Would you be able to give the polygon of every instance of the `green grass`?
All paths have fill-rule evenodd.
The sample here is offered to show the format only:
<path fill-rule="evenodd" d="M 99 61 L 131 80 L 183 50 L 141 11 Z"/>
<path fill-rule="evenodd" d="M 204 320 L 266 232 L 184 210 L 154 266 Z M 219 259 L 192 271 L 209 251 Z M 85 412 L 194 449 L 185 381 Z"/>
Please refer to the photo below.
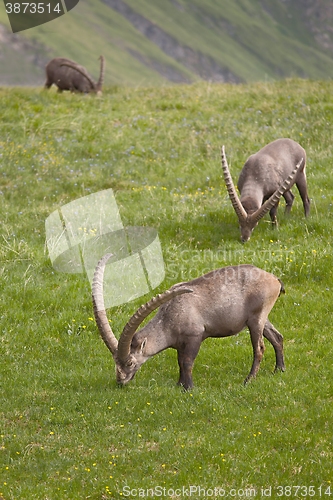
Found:
<path fill-rule="evenodd" d="M 328 492 L 332 479 L 332 345 L 331 341 L 333 180 L 331 176 L 333 103 L 333 82 L 291 80 L 275 83 L 234 86 L 203 84 L 159 88 L 107 88 L 103 98 L 27 89 L 0 89 L 1 130 L 0 137 L 0 211 L 1 215 L 0 256 L 1 296 L 0 333 L 0 495 L 6 500 L 123 499 L 132 488 L 131 499 L 144 490 L 160 487 L 170 491 L 193 485 L 203 488 L 224 488 L 231 499 L 235 488 L 240 498 L 253 487 L 260 498 L 262 488 L 272 487 L 272 498 L 278 498 L 278 486 L 315 486 L 317 498 L 320 490 Z M 98 335 L 92 315 L 89 283 L 83 275 L 60 274 L 53 269 L 45 247 L 45 219 L 61 205 L 108 187 L 114 190 L 124 225 L 148 226 L 157 229 L 164 254 L 166 278 L 154 293 L 220 266 L 249 262 L 276 274 L 284 282 L 287 293 L 278 300 L 269 318 L 284 336 L 287 372 L 273 376 L 274 352 L 269 344 L 256 380 L 244 388 L 243 381 L 251 366 L 252 350 L 247 332 L 228 339 L 208 339 L 202 346 L 194 367 L 194 389 L 186 393 L 176 386 L 178 371 L 175 351 L 167 350 L 147 362 L 129 385 L 122 389 L 116 387 L 113 360 Z M 289 218 L 284 216 L 281 202 L 278 231 L 271 230 L 268 215 L 261 221 L 247 244 L 241 245 L 239 228 L 221 177 L 220 148 L 224 143 L 234 180 L 248 155 L 277 137 L 290 137 L 300 142 L 307 152 L 307 172 L 312 214 L 306 221 L 298 192 Z M 128 318 L 148 296 L 108 311 L 115 332 L 120 332 Z"/>

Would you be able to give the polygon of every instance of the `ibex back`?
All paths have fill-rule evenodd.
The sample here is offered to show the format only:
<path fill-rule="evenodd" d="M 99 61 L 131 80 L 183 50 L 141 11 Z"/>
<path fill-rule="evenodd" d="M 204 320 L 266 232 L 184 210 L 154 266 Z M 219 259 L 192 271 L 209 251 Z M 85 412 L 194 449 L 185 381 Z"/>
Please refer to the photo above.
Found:
<path fill-rule="evenodd" d="M 105 312 L 103 293 L 103 278 L 105 266 L 110 254 L 101 259 L 96 268 L 93 283 L 93 301 L 95 318 L 102 338 L 114 357 L 116 365 L 116 378 L 118 383 L 123 385 L 129 382 L 143 363 L 156 354 L 168 348 L 177 349 L 180 374 L 178 384 L 187 389 L 192 387 L 192 368 L 202 342 L 209 337 L 227 337 L 237 334 L 246 327 L 249 328 L 254 355 L 252 367 L 244 382 L 256 376 L 265 349 L 263 336 L 273 345 L 276 357 L 276 370 L 285 371 L 283 352 L 283 337 L 268 320 L 268 316 L 280 293 L 284 291 L 282 283 L 272 274 L 251 265 L 230 266 L 216 270 L 188 282 L 180 283 L 143 305 L 132 317 L 125 327 L 118 342 L 111 328 Z M 143 328 L 137 331 L 140 324 L 152 311 L 159 307 L 158 312 Z"/>

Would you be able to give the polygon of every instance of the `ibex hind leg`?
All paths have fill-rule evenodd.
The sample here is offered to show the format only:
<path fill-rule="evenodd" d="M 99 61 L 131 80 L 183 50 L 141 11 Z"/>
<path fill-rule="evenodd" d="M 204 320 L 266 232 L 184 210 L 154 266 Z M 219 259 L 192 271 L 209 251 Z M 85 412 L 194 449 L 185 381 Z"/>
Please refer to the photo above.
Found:
<path fill-rule="evenodd" d="M 273 325 L 267 320 L 264 327 L 263 334 L 266 339 L 271 343 L 275 351 L 276 358 L 276 362 L 275 371 L 280 371 L 285 372 L 285 367 L 283 349 L 283 337 Z"/>
<path fill-rule="evenodd" d="M 304 211 L 306 217 L 308 217 L 310 213 L 310 201 L 307 190 L 307 184 L 305 175 L 303 172 L 303 175 L 299 177 L 296 184 L 303 203 Z"/>
<path fill-rule="evenodd" d="M 260 365 L 265 349 L 263 338 L 263 328 L 261 324 L 256 321 L 253 325 L 247 324 L 250 331 L 250 335 L 253 348 L 253 363 L 249 374 L 244 381 L 244 384 L 247 384 L 251 379 L 255 377 L 259 369 Z"/>

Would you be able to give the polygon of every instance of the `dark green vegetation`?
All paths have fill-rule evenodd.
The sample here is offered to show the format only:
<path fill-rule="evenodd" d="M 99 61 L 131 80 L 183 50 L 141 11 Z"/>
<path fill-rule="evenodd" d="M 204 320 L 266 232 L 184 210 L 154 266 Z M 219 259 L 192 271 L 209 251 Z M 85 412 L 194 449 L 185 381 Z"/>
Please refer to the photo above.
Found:
<path fill-rule="evenodd" d="M 0 202 L 1 224 L 0 247 L 1 300 L 0 337 L 0 493 L 6 500 L 122 499 L 129 488 L 165 488 L 169 490 L 196 485 L 204 488 L 255 489 L 259 499 L 261 487 L 300 485 L 328 490 L 332 480 L 332 248 L 333 188 L 332 167 L 333 83 L 290 80 L 274 84 L 224 85 L 199 84 L 169 88 L 107 88 L 103 98 L 22 89 L 0 90 Z M 276 274 L 284 282 L 287 294 L 279 298 L 269 318 L 285 337 L 286 373 L 273 375 L 274 351 L 268 344 L 257 379 L 244 388 L 243 380 L 250 368 L 252 353 L 248 332 L 228 339 L 209 339 L 202 346 L 194 367 L 194 390 L 186 393 L 176 386 L 178 371 L 175 351 L 164 351 L 144 365 L 130 384 L 122 389 L 116 387 L 113 360 L 98 334 L 92 315 L 89 284 L 83 275 L 61 274 L 52 268 L 45 246 L 45 218 L 60 206 L 88 194 L 112 187 L 125 224 L 157 228 L 164 253 L 166 277 L 156 292 L 220 266 L 249 262 Z M 283 215 L 283 201 L 278 213 L 279 230 L 271 230 L 268 215 L 261 221 L 248 243 L 242 246 L 237 221 L 221 177 L 220 148 L 225 143 L 230 168 L 235 180 L 247 156 L 277 137 L 289 137 L 300 142 L 308 154 L 307 174 L 312 213 L 306 221 L 298 192 L 289 219 Z M 147 297 L 109 311 L 114 331 L 118 334 L 130 316 Z"/>
<path fill-rule="evenodd" d="M 154 85 L 169 81 L 177 83 L 201 80 L 241 82 L 269 81 L 286 77 L 299 77 L 325 79 L 333 77 L 333 36 L 331 28 L 333 21 L 333 8 L 331 0 L 314 1 L 310 0 L 279 1 L 273 0 L 133 0 L 82 0 L 71 12 L 50 23 L 25 31 L 14 37 L 0 25 L 1 74 L 0 84 L 42 85 L 44 80 L 44 66 L 49 59 L 58 56 L 71 58 L 87 67 L 93 77 L 98 77 L 98 56 L 103 53 L 107 63 L 106 84 Z M 4 6 L 0 4 L 0 23 L 9 26 Z"/>

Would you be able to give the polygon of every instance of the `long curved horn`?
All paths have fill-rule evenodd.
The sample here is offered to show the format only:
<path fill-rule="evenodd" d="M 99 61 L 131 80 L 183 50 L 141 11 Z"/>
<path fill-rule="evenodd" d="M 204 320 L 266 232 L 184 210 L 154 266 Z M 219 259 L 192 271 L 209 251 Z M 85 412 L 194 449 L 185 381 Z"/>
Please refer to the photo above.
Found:
<path fill-rule="evenodd" d="M 254 223 L 259 221 L 279 200 L 284 193 L 294 182 L 297 174 L 303 162 L 303 158 L 302 158 L 288 177 L 269 199 L 265 201 L 265 202 L 257 211 L 252 214 L 248 216 L 249 220 L 253 221 Z"/>
<path fill-rule="evenodd" d="M 116 356 L 118 347 L 118 342 L 111 328 L 106 315 L 103 290 L 103 280 L 104 272 L 107 260 L 113 255 L 111 254 L 106 254 L 99 261 L 95 269 L 92 286 L 92 297 L 94 314 L 97 325 L 102 338 L 114 357 Z"/>
<path fill-rule="evenodd" d="M 99 59 L 100 59 L 100 73 L 98 81 L 95 88 L 97 93 L 101 94 L 102 92 L 102 86 L 104 81 L 105 67 L 105 60 L 103 55 L 101 55 Z"/>
<path fill-rule="evenodd" d="M 131 343 L 136 331 L 140 325 L 148 315 L 164 303 L 172 299 L 176 296 L 186 293 L 193 293 L 192 289 L 186 287 L 186 283 L 180 283 L 175 285 L 163 293 L 158 295 L 139 308 L 130 319 L 124 328 L 119 340 L 117 358 L 121 363 L 125 363 L 129 356 Z"/>
<path fill-rule="evenodd" d="M 222 148 L 221 154 L 222 160 L 222 166 L 224 177 L 225 182 L 231 202 L 236 213 L 238 217 L 239 221 L 243 221 L 247 219 L 248 216 L 243 206 L 242 205 L 238 196 L 234 185 L 232 179 L 229 169 L 225 153 L 225 149 L 223 145 Z"/>
<path fill-rule="evenodd" d="M 71 68 L 77 71 L 81 74 L 88 80 L 91 85 L 93 89 L 96 89 L 96 84 L 92 79 L 89 74 L 76 63 L 69 61 L 68 62 L 64 62 L 59 66 L 66 66 Z"/>

